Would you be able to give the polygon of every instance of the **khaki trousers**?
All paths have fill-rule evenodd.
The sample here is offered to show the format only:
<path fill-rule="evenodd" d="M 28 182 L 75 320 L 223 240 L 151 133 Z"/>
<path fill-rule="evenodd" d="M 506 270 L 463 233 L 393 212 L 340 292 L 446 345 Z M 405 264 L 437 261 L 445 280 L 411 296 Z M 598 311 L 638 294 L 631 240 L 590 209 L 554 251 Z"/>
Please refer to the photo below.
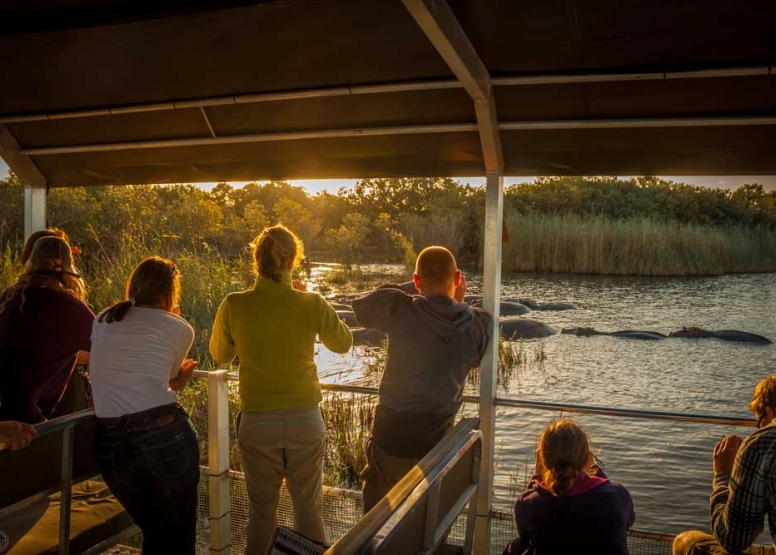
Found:
<path fill-rule="evenodd" d="M 249 504 L 249 516 L 247 524 L 247 545 L 245 553 L 251 555 L 264 555 L 277 522 L 276 514 L 282 482 L 284 478 L 293 503 L 295 530 L 313 540 L 326 543 L 322 514 L 322 475 L 325 438 L 325 425 L 319 407 L 242 413 L 238 436 L 238 443 L 244 467 Z"/>
<path fill-rule="evenodd" d="M 370 436 L 365 448 L 367 460 L 367 465 L 360 475 L 364 481 L 363 488 L 363 506 L 364 514 L 368 513 L 420 460 L 419 458 L 406 458 L 394 456 L 384 452 Z"/>

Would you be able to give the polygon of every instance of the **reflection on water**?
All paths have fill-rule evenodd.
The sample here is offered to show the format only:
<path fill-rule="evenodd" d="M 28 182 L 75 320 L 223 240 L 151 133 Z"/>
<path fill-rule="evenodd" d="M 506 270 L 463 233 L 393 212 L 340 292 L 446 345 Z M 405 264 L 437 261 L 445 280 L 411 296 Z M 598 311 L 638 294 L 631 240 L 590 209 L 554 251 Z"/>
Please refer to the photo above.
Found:
<path fill-rule="evenodd" d="M 557 335 L 544 340 L 545 363 L 533 363 L 520 370 L 500 396 L 533 400 L 750 417 L 747 407 L 755 384 L 763 377 L 776 371 L 776 345 L 763 346 L 729 343 L 716 340 L 671 339 L 653 342 L 607 337 L 581 337 Z M 668 332 L 692 325 L 710 329 L 736 329 L 757 333 L 776 340 L 776 274 L 726 276 L 710 278 L 642 278 L 503 275 L 502 297 L 529 297 L 542 302 L 557 301 L 574 303 L 580 309 L 566 312 L 534 312 L 528 316 L 558 328 L 588 326 L 607 331 L 633 329 Z M 585 425 L 611 477 L 629 487 L 637 506 L 637 527 L 669 532 L 695 527 L 708 528 L 709 515 L 708 502 L 712 479 L 711 454 L 714 443 L 727 433 L 748 434 L 746 428 L 583 415 L 575 415 L 574 419 Z M 510 483 L 522 481 L 533 461 L 534 441 L 542 426 L 558 414 L 533 410 L 499 408 L 496 440 L 499 462 L 496 481 L 496 508 L 509 511 L 511 502 Z M 319 372 L 323 381 L 345 383 L 368 383 L 371 377 L 362 375 L 359 355 L 334 356 L 320 349 Z M 469 278 L 470 290 L 478 293 L 482 277 L 475 275 Z M 526 342 L 526 350 L 537 348 L 538 341 Z"/>

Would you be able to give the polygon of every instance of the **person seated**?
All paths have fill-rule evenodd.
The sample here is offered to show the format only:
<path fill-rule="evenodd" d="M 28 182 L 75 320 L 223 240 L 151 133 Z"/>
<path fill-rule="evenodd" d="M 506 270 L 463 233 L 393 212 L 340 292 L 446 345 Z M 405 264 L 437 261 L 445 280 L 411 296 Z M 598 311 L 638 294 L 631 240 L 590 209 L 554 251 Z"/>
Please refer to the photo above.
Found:
<path fill-rule="evenodd" d="M 713 487 L 710 499 L 712 535 L 696 530 L 685 532 L 676 537 L 673 544 L 673 554 L 678 555 L 692 555 L 699 554 L 720 555 L 742 552 L 751 546 L 764 529 L 764 518 L 768 517 L 772 540 L 776 547 L 773 534 L 776 529 L 776 500 L 773 493 L 776 488 L 776 428 L 773 424 L 776 416 L 776 374 L 772 374 L 759 382 L 755 388 L 749 407 L 757 419 L 757 429 L 745 439 L 729 434 L 716 444 L 713 453 Z"/>
<path fill-rule="evenodd" d="M 14 451 L 27 447 L 37 436 L 37 431 L 34 426 L 26 423 L 11 421 L 0 421 L 0 451 L 7 449 Z"/>
<path fill-rule="evenodd" d="M 61 399 L 76 364 L 88 362 L 94 313 L 85 305 L 86 292 L 80 277 L 73 268 L 71 251 L 67 241 L 58 237 L 43 237 L 35 241 L 30 258 L 16 282 L 0 294 L 0 420 L 14 420 L 30 423 L 37 423 L 50 418 Z"/>
<path fill-rule="evenodd" d="M 592 453 L 589 440 L 583 429 L 572 420 L 562 419 L 547 426 L 540 435 L 536 455 L 536 465 L 534 475 L 526 489 L 519 496 L 514 507 L 514 518 L 519 537 L 508 546 L 503 554 L 536 555 L 567 553 L 587 553 L 619 555 L 628 553 L 627 531 L 635 521 L 634 505 L 629 492 L 625 487 L 608 479 Z"/>
<path fill-rule="evenodd" d="M 47 228 L 32 233 L 25 242 L 20 258 L 20 263 L 24 266 L 30 258 L 34 246 L 37 240 L 43 237 L 57 237 L 62 239 L 70 245 L 70 240 L 66 232 L 59 228 Z"/>
<path fill-rule="evenodd" d="M 388 284 L 351 302 L 358 324 L 388 333 L 387 365 L 379 386 L 379 399 L 371 436 L 366 445 L 367 465 L 361 474 L 364 481 L 364 513 L 368 512 L 414 466 L 427 454 L 452 427 L 462 402 L 464 383 L 469 370 L 479 365 L 491 337 L 492 317 L 483 311 L 463 303 L 467 284 L 451 252 L 443 247 L 433 246 L 425 249 L 418 255 L 413 282 L 419 295 L 407 294 L 407 287 Z"/>

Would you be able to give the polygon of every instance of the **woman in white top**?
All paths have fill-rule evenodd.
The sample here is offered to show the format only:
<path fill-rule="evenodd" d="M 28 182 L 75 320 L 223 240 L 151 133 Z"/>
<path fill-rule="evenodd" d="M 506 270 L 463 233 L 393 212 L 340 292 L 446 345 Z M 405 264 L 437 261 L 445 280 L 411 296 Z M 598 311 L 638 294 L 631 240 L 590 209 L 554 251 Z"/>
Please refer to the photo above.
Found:
<path fill-rule="evenodd" d="M 180 274 L 173 262 L 157 257 L 150 257 L 141 262 L 134 270 L 127 286 L 126 299 L 99 314 L 93 325 L 90 371 L 95 410 L 98 419 L 97 452 L 102 474 L 108 486 L 143 531 L 143 554 L 191 554 L 195 553 L 197 488 L 199 477 L 199 449 L 196 434 L 184 411 L 178 405 L 175 391 L 182 389 L 191 377 L 196 362 L 185 358 L 194 338 L 193 328 L 179 316 Z"/>

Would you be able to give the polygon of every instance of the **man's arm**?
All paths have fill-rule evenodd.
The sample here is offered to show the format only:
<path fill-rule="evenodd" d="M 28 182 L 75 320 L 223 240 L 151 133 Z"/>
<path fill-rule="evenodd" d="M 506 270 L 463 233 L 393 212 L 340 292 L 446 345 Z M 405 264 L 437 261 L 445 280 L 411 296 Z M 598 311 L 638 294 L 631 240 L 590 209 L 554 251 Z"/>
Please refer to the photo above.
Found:
<path fill-rule="evenodd" d="M 385 285 L 357 299 L 353 300 L 351 304 L 357 321 L 363 327 L 375 329 L 390 334 L 390 321 L 393 314 L 402 306 L 412 302 L 412 297 L 403 291 L 396 285 Z"/>
<path fill-rule="evenodd" d="M 710 499 L 712 532 L 717 541 L 728 551 L 736 553 L 750 547 L 763 530 L 766 511 L 765 502 L 766 486 L 762 467 L 763 459 L 757 439 L 762 437 L 759 433 L 746 439 L 739 451 L 738 444 L 732 439 L 726 436 L 715 448 L 715 472 L 712 495 Z M 725 456 L 724 449 L 737 451 L 731 475 L 726 464 L 720 464 L 718 457 Z"/>

